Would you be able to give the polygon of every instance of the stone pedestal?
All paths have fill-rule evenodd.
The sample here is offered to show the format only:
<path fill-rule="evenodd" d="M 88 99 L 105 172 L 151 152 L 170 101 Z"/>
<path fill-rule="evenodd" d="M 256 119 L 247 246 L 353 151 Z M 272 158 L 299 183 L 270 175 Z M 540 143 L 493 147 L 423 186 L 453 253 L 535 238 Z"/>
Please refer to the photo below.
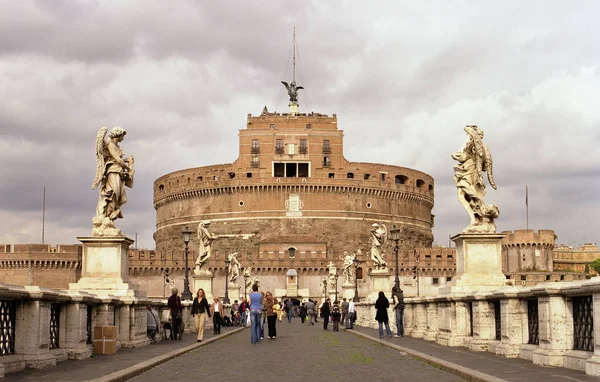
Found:
<path fill-rule="evenodd" d="M 343 285 L 342 286 L 342 298 L 346 298 L 347 300 L 354 297 L 355 291 L 355 286 L 352 284 L 345 284 Z"/>
<path fill-rule="evenodd" d="M 385 268 L 386 269 L 374 270 L 371 272 L 372 284 L 372 292 L 369 294 L 368 299 L 374 301 L 376 300 L 380 291 L 382 291 L 388 295 L 390 294 L 392 284 L 390 278 L 390 273 L 389 269 Z"/>
<path fill-rule="evenodd" d="M 489 291 L 497 289 L 506 285 L 506 278 L 502 271 L 501 248 L 501 241 L 505 234 L 497 233 L 482 233 L 478 234 L 459 234 L 451 238 L 456 244 L 457 262 L 456 260 L 457 271 L 456 276 L 445 286 L 439 289 L 439 294 L 465 293 L 471 291 Z"/>
<path fill-rule="evenodd" d="M 145 297 L 145 292 L 141 291 L 134 284 L 129 283 L 128 274 L 128 248 L 135 241 L 124 236 L 95 236 L 91 237 L 77 237 L 83 244 L 82 269 L 82 276 L 77 283 L 69 283 L 69 291 L 84 291 L 99 295 L 110 295 L 124 297 Z"/>
<path fill-rule="evenodd" d="M 241 299 L 240 298 L 241 286 L 237 284 L 232 284 L 230 283 L 228 287 L 228 296 L 230 300 L 230 303 L 232 303 L 236 300 L 240 301 Z"/>
<path fill-rule="evenodd" d="M 211 272 L 207 271 L 199 274 L 192 275 L 193 282 L 193 286 L 192 295 L 196 296 L 198 289 L 202 288 L 208 301 L 212 303 L 213 299 L 212 289 L 213 283 L 213 279 L 214 277 Z"/>
<path fill-rule="evenodd" d="M 299 113 L 299 105 L 297 102 L 293 102 L 293 101 L 288 104 L 289 108 L 289 112 L 291 115 L 295 115 Z"/>

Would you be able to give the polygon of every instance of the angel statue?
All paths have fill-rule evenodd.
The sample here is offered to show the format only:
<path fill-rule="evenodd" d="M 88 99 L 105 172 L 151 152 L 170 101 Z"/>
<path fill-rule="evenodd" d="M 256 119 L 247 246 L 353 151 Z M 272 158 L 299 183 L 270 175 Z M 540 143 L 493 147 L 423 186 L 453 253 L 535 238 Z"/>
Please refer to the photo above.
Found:
<path fill-rule="evenodd" d="M 328 277 L 329 285 L 330 290 L 335 290 L 337 282 L 337 269 L 333 262 L 330 261 L 329 266 L 328 264 L 329 273 Z"/>
<path fill-rule="evenodd" d="M 384 258 L 382 249 L 387 241 L 387 229 L 385 224 L 374 223 L 370 232 L 372 245 L 371 250 L 371 258 L 375 264 L 376 270 L 385 269 L 387 268 L 387 263 Z"/>
<path fill-rule="evenodd" d="M 252 267 L 247 267 L 243 269 L 243 275 L 245 282 L 245 290 L 248 291 L 250 290 L 252 283 L 252 274 L 251 276 L 252 271 Z"/>
<path fill-rule="evenodd" d="M 294 82 L 293 80 L 288 86 L 288 82 L 282 81 L 281 82 L 286 88 L 288 92 L 289 98 L 290 103 L 298 103 L 298 90 L 305 89 L 301 86 L 296 86 L 295 80 Z"/>
<path fill-rule="evenodd" d="M 119 127 L 114 127 L 108 134 L 108 140 L 106 139 L 107 127 L 102 127 L 98 132 L 96 140 L 96 153 L 97 167 L 96 176 L 92 185 L 92 189 L 96 189 L 99 185 L 99 200 L 96 210 L 96 215 L 93 220 L 94 227 L 93 236 L 114 236 L 121 235 L 121 231 L 114 226 L 114 219 L 123 218 L 121 208 L 127 201 L 125 187 L 133 188 L 134 172 L 134 156 L 125 157 L 124 153 L 119 144 L 124 138 L 126 131 Z"/>
<path fill-rule="evenodd" d="M 492 204 L 484 205 L 483 198 L 486 193 L 483 172 L 487 172 L 488 181 L 493 189 L 498 189 L 493 179 L 492 162 L 492 158 L 488 149 L 482 140 L 484 135 L 483 131 L 476 125 L 467 125 L 463 130 L 469 135 L 464 146 L 461 150 L 452 154 L 452 158 L 460 163 L 454 166 L 455 173 L 454 180 L 456 184 L 458 200 L 463 206 L 469 215 L 471 219 L 470 225 L 462 231 L 465 233 L 492 233 L 496 232 L 496 226 L 494 221 L 499 215 L 499 210 L 497 206 Z"/>
<path fill-rule="evenodd" d="M 328 286 L 327 276 L 323 276 L 322 279 L 322 291 L 321 289 L 322 295 L 326 296 L 327 294 L 327 284 Z"/>
<path fill-rule="evenodd" d="M 230 284 L 234 284 L 238 277 L 240 273 L 240 264 L 238 258 L 239 254 L 236 252 L 228 255 L 228 260 L 231 264 L 229 270 L 230 278 L 229 279 Z"/>
<path fill-rule="evenodd" d="M 339 258 L 343 260 L 343 268 L 342 272 L 345 279 L 345 284 L 352 284 L 354 280 L 354 277 L 352 273 L 352 267 L 356 258 L 356 254 L 354 253 L 349 253 L 345 250 L 344 253 L 343 258 Z"/>
<path fill-rule="evenodd" d="M 212 242 L 219 237 L 218 236 L 210 233 L 208 230 L 209 224 L 210 226 L 210 221 L 201 221 L 198 226 L 198 237 L 199 245 L 198 256 L 195 262 L 196 268 L 195 266 L 194 273 L 196 274 L 207 273 L 209 270 L 202 269 L 203 265 L 207 263 L 211 255 L 212 247 Z"/>

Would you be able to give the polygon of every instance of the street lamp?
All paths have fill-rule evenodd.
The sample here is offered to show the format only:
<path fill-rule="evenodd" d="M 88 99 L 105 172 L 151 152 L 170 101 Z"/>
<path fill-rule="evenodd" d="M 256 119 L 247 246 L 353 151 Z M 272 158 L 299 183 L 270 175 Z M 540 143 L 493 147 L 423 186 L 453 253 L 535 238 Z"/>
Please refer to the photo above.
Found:
<path fill-rule="evenodd" d="M 358 279 L 357 274 L 358 264 L 362 262 L 356 258 L 354 258 L 353 262 L 355 266 L 355 273 L 354 277 L 355 281 L 355 293 L 353 298 L 353 302 L 359 302 L 360 300 L 358 293 Z"/>
<path fill-rule="evenodd" d="M 245 271 L 245 268 L 244 270 L 244 275 L 243 273 L 244 281 L 244 296 L 247 300 L 247 283 L 246 278 L 247 280 L 247 275 Z"/>
<path fill-rule="evenodd" d="M 417 298 L 418 297 L 420 293 L 419 288 L 420 290 L 419 281 L 419 271 L 418 267 L 419 263 L 419 254 L 415 248 L 414 250 L 415 265 L 413 268 L 414 274 L 413 279 L 417 279 L 416 280 Z"/>
<path fill-rule="evenodd" d="M 394 241 L 395 263 L 395 278 L 394 285 L 397 291 L 400 289 L 399 276 L 399 272 L 398 247 L 398 243 L 400 239 L 400 229 L 395 225 L 394 224 L 390 230 L 390 238 Z"/>
<path fill-rule="evenodd" d="M 228 279 L 229 267 L 231 263 L 231 262 L 228 257 L 225 261 L 225 296 L 223 302 L 225 304 L 230 304 L 230 300 L 228 294 Z"/>
<path fill-rule="evenodd" d="M 188 246 L 191 237 L 192 231 L 189 230 L 187 226 L 182 230 L 182 234 L 185 245 L 185 271 L 184 286 L 184 290 L 182 293 L 182 298 L 185 302 L 185 300 L 192 300 L 192 294 L 189 287 L 189 276 L 188 261 L 189 253 Z"/>
<path fill-rule="evenodd" d="M 337 270 L 336 268 L 335 279 L 335 298 L 334 302 L 338 301 L 338 275 Z"/>

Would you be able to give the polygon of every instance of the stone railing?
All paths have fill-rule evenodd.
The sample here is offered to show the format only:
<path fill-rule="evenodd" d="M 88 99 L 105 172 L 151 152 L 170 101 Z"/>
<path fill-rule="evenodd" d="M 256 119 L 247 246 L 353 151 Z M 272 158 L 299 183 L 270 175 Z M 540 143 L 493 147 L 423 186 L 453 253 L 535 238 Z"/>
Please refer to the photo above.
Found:
<path fill-rule="evenodd" d="M 434 297 L 405 299 L 404 323 L 405 335 L 436 342 L 445 346 L 464 346 L 473 351 L 489 351 L 506 357 L 523 358 L 539 365 L 561 367 L 584 371 L 589 375 L 600 376 L 600 276 L 589 280 L 559 283 L 547 283 L 525 288 L 509 287 L 490 292 L 478 292 Z M 357 325 L 376 328 L 374 302 L 356 303 Z M 395 334 L 395 316 L 390 308 L 390 326 Z M 594 326 L 595 316 L 599 322 Z"/>
<path fill-rule="evenodd" d="M 164 301 L 152 301 L 145 299 L 106 296 L 102 297 L 80 292 L 69 292 L 31 286 L 0 285 L 0 330 L 3 334 L 0 338 L 0 379 L 6 373 L 16 372 L 28 368 L 40 368 L 56 365 L 57 361 L 88 358 L 92 353 L 92 335 L 94 326 L 117 326 L 117 347 L 135 347 L 150 344 L 147 335 L 147 305 L 152 305 L 160 311 L 166 305 Z M 184 318 L 189 316 L 189 302 L 187 306 Z"/>

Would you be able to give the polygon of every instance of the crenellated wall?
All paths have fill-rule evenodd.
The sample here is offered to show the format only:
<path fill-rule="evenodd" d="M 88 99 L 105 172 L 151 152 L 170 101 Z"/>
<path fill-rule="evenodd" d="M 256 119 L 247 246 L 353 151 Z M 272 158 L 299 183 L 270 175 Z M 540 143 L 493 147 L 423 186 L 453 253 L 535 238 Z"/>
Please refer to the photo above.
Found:
<path fill-rule="evenodd" d="M 533 230 L 516 230 L 514 231 L 504 231 L 505 236 L 502 240 L 502 251 L 503 273 L 509 273 L 539 271 L 548 272 L 553 272 L 553 252 L 555 237 L 555 232 L 552 230 L 540 230 L 537 232 Z"/>

